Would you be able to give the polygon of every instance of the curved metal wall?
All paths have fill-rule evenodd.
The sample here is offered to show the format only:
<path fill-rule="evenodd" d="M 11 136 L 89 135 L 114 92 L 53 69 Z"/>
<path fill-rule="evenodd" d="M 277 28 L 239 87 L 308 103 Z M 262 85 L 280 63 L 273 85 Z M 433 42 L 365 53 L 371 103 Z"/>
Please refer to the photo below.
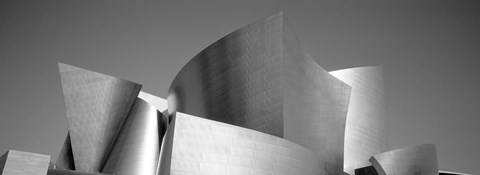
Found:
<path fill-rule="evenodd" d="M 282 37 L 283 15 L 279 13 L 258 21 L 231 33 L 209 46 L 197 55 L 181 69 L 170 86 L 168 99 L 169 107 L 169 114 L 173 114 L 177 111 L 213 120 L 244 127 L 281 137 L 283 136 L 283 115 L 281 111 L 283 104 L 282 74 L 283 70 L 282 55 Z"/>
<path fill-rule="evenodd" d="M 109 154 L 106 162 L 102 169 L 102 173 L 111 173 L 121 175 L 141 174 L 142 175 L 152 175 L 156 173 L 157 166 L 161 142 L 164 134 L 158 132 L 166 129 L 161 127 L 165 125 L 161 123 L 163 116 L 154 106 L 139 98 L 137 98 L 127 118 L 113 147 Z"/>
<path fill-rule="evenodd" d="M 346 84 L 328 73 L 309 56 L 305 53 L 282 13 L 278 13 L 235 31 L 211 45 L 194 57 L 176 76 L 169 90 L 169 113 L 181 112 L 258 131 L 287 139 L 311 149 L 321 157 L 322 167 L 332 174 L 338 174 L 343 173 L 343 151 L 345 120 L 347 114 L 348 102 L 351 88 Z"/>
<path fill-rule="evenodd" d="M 435 145 L 431 144 L 424 144 L 411 147 L 398 149 L 382 153 L 372 156 L 369 160 L 380 175 L 401 175 L 405 174 L 420 175 L 438 175 L 438 165 Z"/>
<path fill-rule="evenodd" d="M 389 149 L 388 144 L 388 134 L 386 118 L 382 71 L 382 67 L 360 67 L 334 71 L 329 73 L 352 87 L 347 115 L 345 132 L 344 155 L 344 171 L 353 175 L 355 168 L 365 167 L 371 164 L 367 161 L 371 156 L 385 151 Z"/>
<path fill-rule="evenodd" d="M 295 143 L 271 135 L 240 127 L 201 118 L 181 113 L 176 113 L 176 116 L 169 129 L 170 135 L 171 148 L 170 157 L 171 162 L 164 162 L 163 167 L 159 168 L 165 173 L 161 175 L 179 174 L 240 175 L 251 174 L 264 174 L 287 175 L 299 174 L 304 175 L 322 175 L 326 174 L 320 165 L 320 159 L 314 152 Z"/>
<path fill-rule="evenodd" d="M 284 76 L 284 104 L 283 108 L 284 118 L 284 138 L 304 146 L 316 152 L 321 159 L 321 168 L 325 169 L 328 174 L 334 175 L 343 174 L 343 158 L 344 132 L 351 87 L 331 75 L 320 66 L 307 54 L 303 50 L 294 34 L 287 24 L 283 27 L 284 40 L 283 38 Z"/>
<path fill-rule="evenodd" d="M 87 70 L 64 64 L 59 63 L 59 68 L 64 98 L 69 131 L 74 161 L 76 170 L 87 172 L 99 172 L 108 152 L 119 132 L 128 113 L 140 90 L 141 85 L 121 79 Z"/>

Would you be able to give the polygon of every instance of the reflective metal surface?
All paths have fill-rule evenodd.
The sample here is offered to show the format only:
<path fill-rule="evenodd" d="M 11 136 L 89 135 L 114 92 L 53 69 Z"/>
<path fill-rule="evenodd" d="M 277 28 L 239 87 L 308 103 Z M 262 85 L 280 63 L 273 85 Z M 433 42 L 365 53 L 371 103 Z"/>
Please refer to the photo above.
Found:
<path fill-rule="evenodd" d="M 169 107 L 169 114 L 173 114 L 178 111 L 213 120 L 244 127 L 281 137 L 283 136 L 283 85 L 282 30 L 284 19 L 282 13 L 278 13 L 237 30 L 220 39 L 202 51 L 183 67 L 170 86 L 168 99 Z"/>
<path fill-rule="evenodd" d="M 10 150 L 0 157 L 0 174 L 3 175 L 46 175 L 50 159 L 50 156 L 48 155 L 39 154 L 13 150 Z"/>
<path fill-rule="evenodd" d="M 307 147 L 317 153 L 322 160 L 321 166 L 331 174 L 343 174 L 343 154 L 344 132 L 349 97 L 351 87 L 329 74 L 304 52 L 282 13 L 278 13 L 242 28 L 228 35 L 209 46 L 192 59 L 177 75 L 169 90 L 169 113 L 182 112 L 209 119 L 247 128 L 284 138 Z"/>
<path fill-rule="evenodd" d="M 473 174 L 468 174 L 456 172 L 442 171 L 441 172 L 440 170 L 439 175 L 471 175 Z"/>
<path fill-rule="evenodd" d="M 373 155 L 389 150 L 388 143 L 388 133 L 386 120 L 386 116 L 382 72 L 382 68 L 378 67 L 360 67 L 329 72 L 331 74 L 352 87 L 348 109 L 345 132 L 344 155 L 344 171 L 353 175 L 355 169 L 366 166 L 371 165 L 367 160 Z"/>
<path fill-rule="evenodd" d="M 75 168 L 73 156 L 72 147 L 70 139 L 70 135 L 68 132 L 63 146 L 61 151 L 58 156 L 55 164 L 57 169 L 75 170 Z"/>
<path fill-rule="evenodd" d="M 113 147 L 108 156 L 106 163 L 102 169 L 102 173 L 110 173 L 118 175 L 132 175 L 136 174 L 141 175 L 152 175 L 156 173 L 161 141 L 163 137 L 163 133 L 159 133 L 159 130 L 165 130 L 166 128 L 161 129 L 159 126 L 163 126 L 163 124 L 158 125 L 161 121 L 162 115 L 154 106 L 139 98 L 137 98 L 129 114 Z"/>
<path fill-rule="evenodd" d="M 435 145 L 431 144 L 423 144 L 416 146 L 398 149 L 378 154 L 371 157 L 369 161 L 370 161 L 380 175 L 438 175 L 438 165 L 437 160 L 436 149 Z"/>
<path fill-rule="evenodd" d="M 165 133 L 168 125 L 168 111 L 167 113 L 168 105 L 167 100 L 148 93 L 141 91 L 139 92 L 138 98 L 145 100 L 145 101 L 151 105 L 152 105 L 159 111 L 163 114 L 159 123 L 161 126 L 159 124 L 159 132 L 161 133 Z M 161 134 L 162 136 L 164 135 L 162 134 Z"/>
<path fill-rule="evenodd" d="M 103 162 L 129 111 L 139 92 L 141 85 L 114 77 L 59 63 L 59 67 L 65 104 L 73 155 L 74 155 L 75 169 L 80 171 L 89 172 L 98 172 Z"/>
<path fill-rule="evenodd" d="M 312 151 L 297 144 L 278 137 L 248 129 L 180 113 L 176 113 L 176 116 L 169 130 L 166 139 L 170 136 L 171 148 L 170 155 L 161 155 L 167 156 L 166 160 L 171 160 L 171 162 L 165 162 L 161 168 L 165 174 L 161 175 L 180 174 L 231 175 L 265 174 L 286 175 L 322 175 L 326 174 L 320 165 L 320 158 Z"/>
<path fill-rule="evenodd" d="M 168 106 L 167 100 L 156 96 L 142 91 L 140 91 L 138 95 L 138 98 L 140 98 L 144 100 L 151 105 L 153 105 L 158 111 L 162 112 L 166 110 L 167 110 Z"/>
<path fill-rule="evenodd" d="M 321 67 L 308 55 L 304 51 L 300 46 L 298 41 L 288 25 L 287 25 L 283 27 L 283 40 L 284 74 L 283 78 L 284 84 L 284 97 L 283 101 L 284 125 L 284 138 L 304 146 L 316 152 L 321 160 L 321 168 L 326 170 L 328 174 L 335 175 L 343 174 L 343 156 L 344 132 L 350 93 L 351 88 L 346 84 L 332 76 Z"/>

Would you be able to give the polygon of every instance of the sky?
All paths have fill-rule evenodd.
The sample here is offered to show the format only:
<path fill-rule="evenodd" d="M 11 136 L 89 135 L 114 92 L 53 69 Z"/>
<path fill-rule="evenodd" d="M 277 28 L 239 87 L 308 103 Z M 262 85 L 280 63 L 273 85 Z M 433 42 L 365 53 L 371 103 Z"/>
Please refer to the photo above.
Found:
<path fill-rule="evenodd" d="M 144 84 L 142 90 L 161 97 L 166 97 L 169 86 L 177 72 L 192 58 L 205 47 L 231 32 L 259 19 L 283 10 L 301 43 L 303 48 L 327 71 L 363 66 L 382 66 L 384 73 L 390 147 L 394 149 L 426 143 L 436 144 L 440 170 L 480 174 L 479 160 L 480 154 L 480 77 L 480 0 L 433 1 L 405 0 L 400 1 L 304 0 L 291 1 L 277 0 L 212 0 L 198 1 L 192 0 L 160 1 L 84 0 L 52 0 L 46 1 L 24 0 L 1 0 L 0 5 L 0 154 L 10 149 L 53 155 L 51 160 L 55 161 L 67 133 L 67 123 L 57 63 L 60 62 Z"/>

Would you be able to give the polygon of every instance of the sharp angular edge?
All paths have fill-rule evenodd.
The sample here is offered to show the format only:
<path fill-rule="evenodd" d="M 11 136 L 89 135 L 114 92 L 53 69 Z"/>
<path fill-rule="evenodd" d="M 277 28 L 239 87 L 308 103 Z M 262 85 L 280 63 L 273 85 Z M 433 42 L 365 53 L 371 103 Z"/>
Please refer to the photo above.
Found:
<path fill-rule="evenodd" d="M 60 152 L 56 161 L 55 165 L 57 169 L 74 170 L 75 170 L 75 168 L 73 156 L 72 147 L 70 139 L 70 135 L 68 132 L 63 146 L 61 152 Z"/>
<path fill-rule="evenodd" d="M 87 172 L 99 172 L 108 152 L 119 132 L 128 113 L 140 90 L 141 85 L 121 79 L 91 71 L 60 63 L 59 68 L 65 104 L 71 142 L 75 165 L 76 170 Z"/>

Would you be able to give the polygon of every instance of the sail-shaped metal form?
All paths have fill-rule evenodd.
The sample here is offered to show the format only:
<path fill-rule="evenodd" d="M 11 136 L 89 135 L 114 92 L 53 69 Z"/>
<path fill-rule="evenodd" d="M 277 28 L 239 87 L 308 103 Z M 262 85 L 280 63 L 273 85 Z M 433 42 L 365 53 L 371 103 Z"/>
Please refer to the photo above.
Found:
<path fill-rule="evenodd" d="M 63 92 L 65 103 L 67 120 L 75 167 L 76 170 L 87 172 L 99 172 L 108 152 L 120 130 L 127 115 L 140 90 L 141 85 L 121 79 L 87 70 L 64 64 L 59 63 L 59 67 Z"/>

